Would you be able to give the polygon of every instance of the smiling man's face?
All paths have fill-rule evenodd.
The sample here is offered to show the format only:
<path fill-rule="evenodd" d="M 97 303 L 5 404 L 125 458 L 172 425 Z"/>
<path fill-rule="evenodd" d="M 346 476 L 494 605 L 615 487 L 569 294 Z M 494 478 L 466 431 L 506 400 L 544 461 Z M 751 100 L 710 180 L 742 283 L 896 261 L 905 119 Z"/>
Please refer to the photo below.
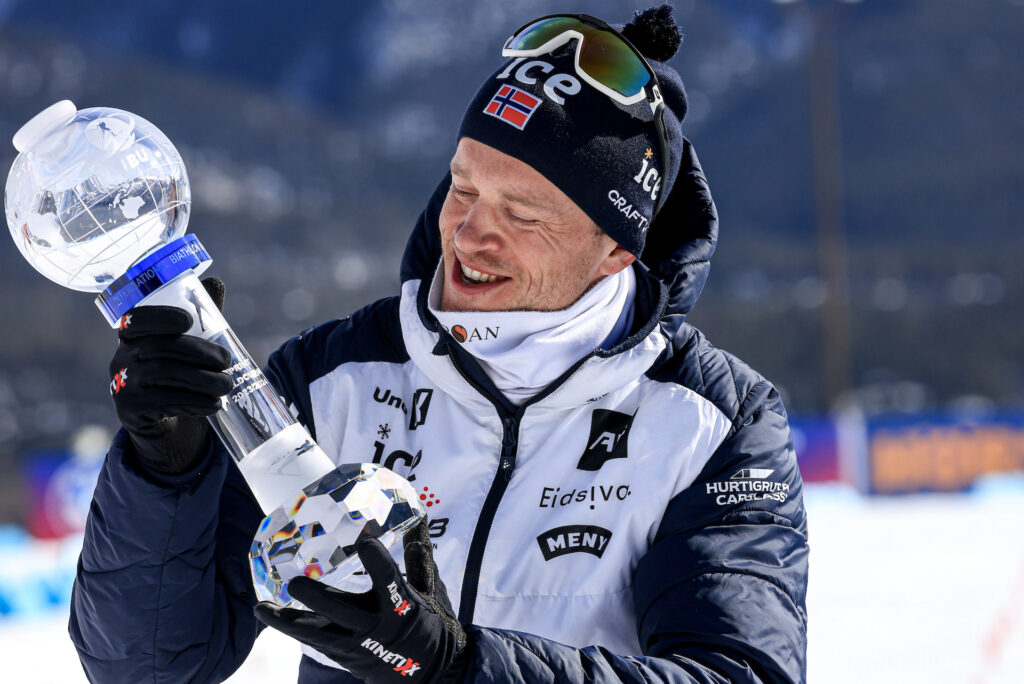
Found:
<path fill-rule="evenodd" d="M 556 310 L 567 308 L 603 277 L 614 274 L 631 264 L 635 257 L 602 232 L 581 209 L 545 177 L 525 163 L 472 139 L 462 138 L 451 164 L 453 181 L 440 215 L 444 279 L 441 309 L 451 311 Z"/>

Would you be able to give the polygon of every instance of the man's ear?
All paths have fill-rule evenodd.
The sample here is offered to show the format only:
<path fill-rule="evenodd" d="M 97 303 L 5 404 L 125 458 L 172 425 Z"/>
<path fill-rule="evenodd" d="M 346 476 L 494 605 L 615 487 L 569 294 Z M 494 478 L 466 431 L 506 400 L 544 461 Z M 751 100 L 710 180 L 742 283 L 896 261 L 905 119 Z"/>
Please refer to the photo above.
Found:
<path fill-rule="evenodd" d="M 623 247 L 612 241 L 613 248 L 600 263 L 597 273 L 599 277 L 603 277 L 615 274 L 629 266 L 635 261 L 636 257 Z"/>

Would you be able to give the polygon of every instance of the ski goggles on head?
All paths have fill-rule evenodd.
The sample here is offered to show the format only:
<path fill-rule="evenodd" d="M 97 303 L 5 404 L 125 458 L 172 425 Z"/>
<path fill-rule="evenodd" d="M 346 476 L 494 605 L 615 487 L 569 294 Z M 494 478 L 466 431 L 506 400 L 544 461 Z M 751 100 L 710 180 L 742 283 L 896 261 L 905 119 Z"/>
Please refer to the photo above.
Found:
<path fill-rule="evenodd" d="M 574 62 L 576 74 L 594 88 L 615 101 L 625 105 L 633 104 L 646 99 L 651 109 L 661 150 L 662 190 L 666 181 L 669 164 L 668 134 L 664 124 L 664 103 L 655 73 L 646 59 L 624 36 L 604 21 L 586 14 L 558 14 L 544 16 L 529 22 L 513 33 L 501 50 L 504 57 L 533 57 L 547 54 L 576 39 Z M 654 213 L 658 211 L 664 199 L 664 194 L 660 190 Z"/>
<path fill-rule="evenodd" d="M 655 73 L 641 53 L 615 29 L 600 19 L 584 14 L 559 14 L 545 16 L 531 21 L 512 34 L 503 47 L 502 55 L 510 57 L 527 57 L 547 54 L 574 39 L 578 40 L 575 52 L 575 68 L 578 75 L 592 86 L 614 100 L 627 105 L 646 99 L 653 103 L 661 100 Z"/>

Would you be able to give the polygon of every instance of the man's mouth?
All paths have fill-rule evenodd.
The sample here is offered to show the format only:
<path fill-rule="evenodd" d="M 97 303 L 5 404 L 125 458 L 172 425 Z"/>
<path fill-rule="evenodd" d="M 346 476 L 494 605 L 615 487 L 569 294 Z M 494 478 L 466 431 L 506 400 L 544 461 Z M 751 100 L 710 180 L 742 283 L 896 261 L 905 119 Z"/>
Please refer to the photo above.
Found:
<path fill-rule="evenodd" d="M 468 283 L 482 283 L 495 282 L 505 278 L 501 276 L 485 273 L 470 268 L 465 265 L 460 263 L 461 274 L 464 281 Z"/>
<path fill-rule="evenodd" d="M 509 279 L 508 277 L 481 271 L 470 267 L 464 264 L 460 260 L 458 264 L 461 283 L 476 286 L 504 281 Z"/>

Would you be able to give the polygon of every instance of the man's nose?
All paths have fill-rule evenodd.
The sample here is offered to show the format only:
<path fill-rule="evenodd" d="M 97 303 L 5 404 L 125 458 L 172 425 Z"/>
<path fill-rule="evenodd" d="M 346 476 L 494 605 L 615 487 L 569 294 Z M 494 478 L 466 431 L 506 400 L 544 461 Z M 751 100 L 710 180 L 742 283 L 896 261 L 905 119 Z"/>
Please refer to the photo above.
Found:
<path fill-rule="evenodd" d="M 455 229 L 453 238 L 456 247 L 463 253 L 492 252 L 499 250 L 502 244 L 502 236 L 496 222 L 488 209 L 477 203 L 469 209 L 462 222 Z"/>

